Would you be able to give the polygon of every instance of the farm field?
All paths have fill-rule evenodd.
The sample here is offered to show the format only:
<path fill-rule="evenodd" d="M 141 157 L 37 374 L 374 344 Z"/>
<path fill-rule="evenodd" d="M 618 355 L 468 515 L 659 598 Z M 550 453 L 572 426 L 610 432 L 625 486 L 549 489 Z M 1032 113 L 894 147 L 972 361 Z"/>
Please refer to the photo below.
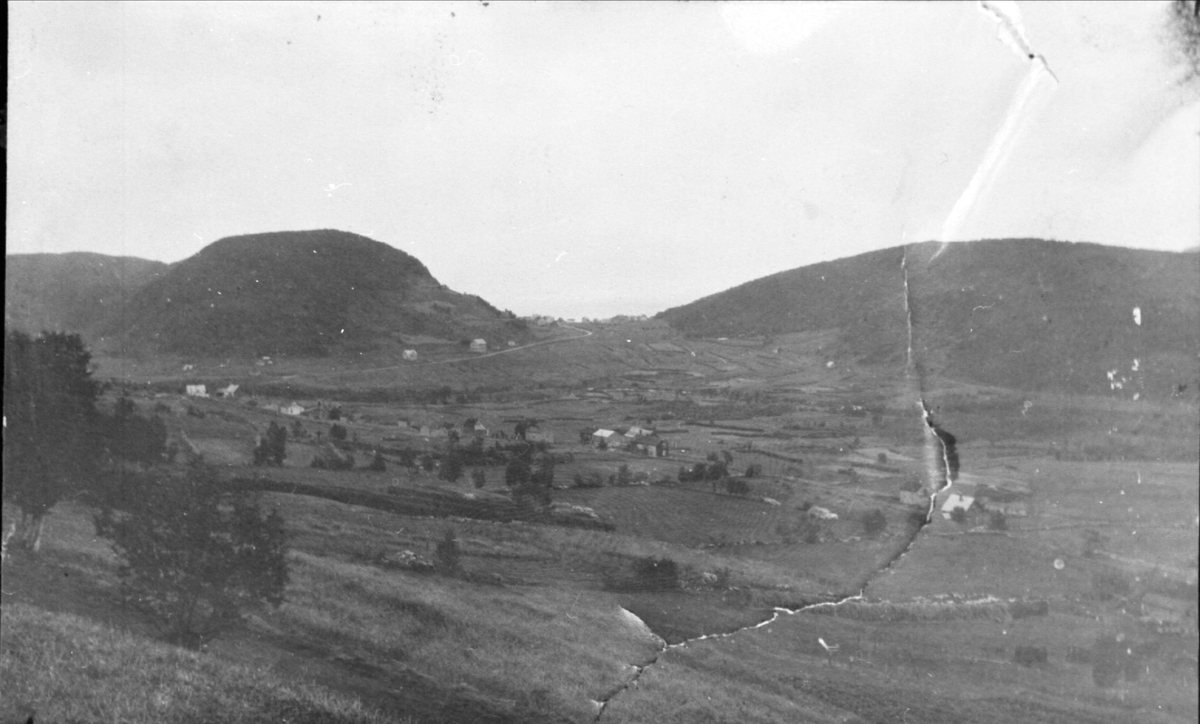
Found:
<path fill-rule="evenodd" d="M 320 681 L 340 721 L 499 722 L 907 721 L 1052 722 L 1194 721 L 1196 632 L 1197 462 L 1186 444 L 1197 425 L 1192 408 L 1030 394 L 951 381 L 918 382 L 890 368 L 831 358 L 828 334 L 785 335 L 765 340 L 695 340 L 655 323 L 577 326 L 593 334 L 486 358 L 404 365 L 377 358 L 327 369 L 331 362 L 277 360 L 269 367 L 198 362 L 185 375 L 173 362 L 99 360 L 98 370 L 120 371 L 102 405 L 126 393 L 140 414 L 159 416 L 179 451 L 174 470 L 198 457 L 230 487 L 251 491 L 287 524 L 290 576 L 283 606 L 258 611 L 211 643 L 204 656 L 292 681 Z M 41 555 L 5 562 L 5 612 L 33 641 L 58 626 L 66 637 L 98 637 L 88 626 L 150 640 L 156 633 L 118 602 L 118 561 L 92 527 L 93 508 L 75 500 L 54 508 Z M 507 482 L 513 446 L 537 444 L 536 460 L 552 469 L 551 508 L 539 513 L 522 507 Z M 1116 686 L 1097 686 L 1089 653 L 1106 636 L 1122 636 L 1139 655 Z M 668 442 L 662 458 L 621 444 L 600 448 L 591 432 L 637 426 Z M 312 707 L 265 679 L 244 705 L 246 722 L 271 706 Z M 254 467 L 255 441 L 273 424 L 288 429 L 286 455 L 280 466 Z M 918 405 L 928 388 L 932 419 L 957 438 L 950 478 Z M 43 689 L 6 658 L 0 691 L 17 691 L 41 712 Z M 231 382 L 242 384 L 233 399 L 185 396 L 184 385 L 205 382 L 210 392 Z M 455 539 L 459 567 L 451 574 L 433 564 L 447 533 Z M 980 501 L 957 519 L 941 508 L 953 493 Z M 1096 441 L 1119 438 L 1123 459 L 1099 459 Z M 207 662 L 170 660 L 179 677 Z M 1045 660 L 1017 661 L 1018 648 L 1045 652 Z M 447 474 L 452 455 L 466 456 L 457 475 Z M 97 662 L 66 665 L 80 678 Z M 334 459 L 353 459 L 348 470 L 323 466 Z"/>

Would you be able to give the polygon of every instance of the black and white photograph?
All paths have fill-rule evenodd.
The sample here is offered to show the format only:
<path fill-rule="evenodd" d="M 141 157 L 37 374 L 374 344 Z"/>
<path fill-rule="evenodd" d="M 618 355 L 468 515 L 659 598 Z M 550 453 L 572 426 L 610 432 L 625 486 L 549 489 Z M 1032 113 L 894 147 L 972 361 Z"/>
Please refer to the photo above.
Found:
<path fill-rule="evenodd" d="M 8 2 L 8 92 L 1 125 L 7 164 L 0 629 L 0 724 L 1184 724 L 1200 720 L 1198 581 L 1200 538 L 1200 3 L 1195 0 L 882 2 L 817 1 L 45 2 Z"/>

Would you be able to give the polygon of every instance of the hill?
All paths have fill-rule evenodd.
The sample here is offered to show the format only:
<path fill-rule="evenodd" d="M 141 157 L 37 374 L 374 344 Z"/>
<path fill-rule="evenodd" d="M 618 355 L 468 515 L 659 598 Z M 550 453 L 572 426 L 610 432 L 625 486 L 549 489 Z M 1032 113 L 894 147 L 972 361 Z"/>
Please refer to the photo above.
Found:
<path fill-rule="evenodd" d="M 1200 256 L 1030 239 L 1014 239 L 945 244 L 933 242 L 893 248 L 778 273 L 661 313 L 659 317 L 690 336 L 756 336 L 836 329 L 838 341 L 828 354 L 852 357 L 863 363 L 903 364 L 908 354 L 910 312 L 913 362 L 922 373 L 1021 389 L 1163 397 L 1195 395 L 1200 378 Z"/>
<path fill-rule="evenodd" d="M 321 230 L 268 233 L 230 237 L 214 242 L 139 290 L 117 316 L 111 317 L 103 332 L 135 347 L 150 346 L 160 351 L 200 356 L 281 354 L 319 356 L 337 352 L 367 351 L 405 344 L 406 335 L 456 342 L 480 336 L 493 341 L 518 335 L 524 324 L 499 311 L 480 298 L 451 291 L 436 280 L 419 260 L 386 244 L 347 232 Z"/>
<path fill-rule="evenodd" d="M 5 326 L 34 333 L 44 330 L 80 331 L 88 332 L 121 307 L 142 286 L 166 272 L 167 264 L 133 257 L 117 257 L 91 253 L 78 252 L 62 254 L 27 254 L 6 256 L 5 309 Z"/>

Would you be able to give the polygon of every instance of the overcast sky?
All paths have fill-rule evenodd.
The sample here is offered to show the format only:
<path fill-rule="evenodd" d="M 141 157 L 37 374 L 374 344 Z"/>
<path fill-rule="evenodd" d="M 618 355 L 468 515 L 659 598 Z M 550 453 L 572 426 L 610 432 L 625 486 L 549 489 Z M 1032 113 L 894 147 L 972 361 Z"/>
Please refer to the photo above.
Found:
<path fill-rule="evenodd" d="M 659 311 L 771 273 L 906 242 L 1028 236 L 1179 251 L 1200 241 L 1200 93 L 1183 84 L 1166 39 L 1163 3 L 465 3 L 20 3 L 10 3 L 8 253 L 89 251 L 177 262 L 225 235 L 329 227 L 364 234 L 415 255 L 445 284 L 514 311 L 571 317 Z"/>

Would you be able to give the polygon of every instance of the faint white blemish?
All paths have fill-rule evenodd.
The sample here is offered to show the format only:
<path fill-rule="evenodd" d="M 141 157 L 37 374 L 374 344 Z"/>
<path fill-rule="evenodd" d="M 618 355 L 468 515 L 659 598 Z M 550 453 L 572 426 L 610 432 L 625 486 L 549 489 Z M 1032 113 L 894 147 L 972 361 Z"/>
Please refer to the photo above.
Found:
<path fill-rule="evenodd" d="M 198 240 L 203 241 L 203 237 L 197 233 L 194 232 L 193 234 Z"/>
<path fill-rule="evenodd" d="M 565 251 L 561 251 L 558 255 L 555 260 L 556 263 L 560 261 L 564 257 L 569 253 Z"/>
<path fill-rule="evenodd" d="M 1027 400 L 1023 402 L 1022 415 L 1025 416 L 1029 410 L 1033 407 L 1032 401 Z"/>
<path fill-rule="evenodd" d="M 994 302 L 993 304 L 985 306 L 975 306 L 972 311 L 977 311 L 983 309 L 990 309 L 994 308 L 995 304 Z"/>
<path fill-rule="evenodd" d="M 1131 370 L 1135 372 L 1139 370 L 1139 361 L 1136 357 L 1132 362 Z"/>
<path fill-rule="evenodd" d="M 749 52 L 763 54 L 785 51 L 797 47 L 819 29 L 857 4 L 854 3 L 731 3 L 720 4 L 720 13 L 727 29 L 736 41 Z"/>
<path fill-rule="evenodd" d="M 1139 306 L 1135 306 L 1132 311 L 1133 319 L 1135 324 L 1139 326 L 1141 325 L 1141 311 Z"/>
<path fill-rule="evenodd" d="M 352 184 L 347 182 L 338 184 L 331 183 L 327 185 L 325 189 L 328 197 L 332 198 L 334 191 L 342 187 L 352 185 Z"/>

